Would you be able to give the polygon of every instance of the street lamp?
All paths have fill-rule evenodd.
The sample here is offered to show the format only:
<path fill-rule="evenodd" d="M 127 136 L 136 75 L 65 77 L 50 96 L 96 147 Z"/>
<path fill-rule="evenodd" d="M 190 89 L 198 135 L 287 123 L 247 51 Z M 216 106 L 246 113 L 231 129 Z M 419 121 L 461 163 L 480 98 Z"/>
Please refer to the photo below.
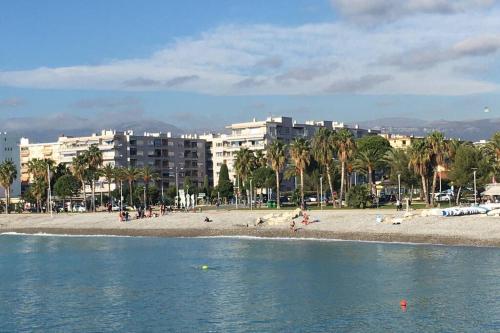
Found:
<path fill-rule="evenodd" d="M 324 177 L 320 176 L 320 194 L 321 192 L 320 201 L 321 199 L 320 205 L 321 211 L 323 208 L 323 178 Z"/>
<path fill-rule="evenodd" d="M 401 175 L 402 174 L 398 173 L 398 199 L 401 203 Z"/>
<path fill-rule="evenodd" d="M 473 172 L 474 188 L 474 204 L 477 205 L 477 198 L 476 181 L 476 176 L 477 168 L 472 168 Z"/>

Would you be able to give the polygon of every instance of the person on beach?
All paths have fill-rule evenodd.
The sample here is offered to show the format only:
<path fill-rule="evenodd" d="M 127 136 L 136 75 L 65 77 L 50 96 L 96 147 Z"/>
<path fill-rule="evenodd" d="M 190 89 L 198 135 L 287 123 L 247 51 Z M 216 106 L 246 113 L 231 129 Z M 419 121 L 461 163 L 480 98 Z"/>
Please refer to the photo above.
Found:
<path fill-rule="evenodd" d="M 128 211 L 125 211 L 124 216 L 125 214 L 125 221 L 129 221 L 129 215 Z"/>
<path fill-rule="evenodd" d="M 306 225 L 310 224 L 309 223 L 309 215 L 305 212 L 303 212 L 303 218 L 302 223 Z"/>
<path fill-rule="evenodd" d="M 292 232 L 296 232 L 297 230 L 295 226 L 295 221 L 292 219 L 290 223 L 290 229 Z"/>

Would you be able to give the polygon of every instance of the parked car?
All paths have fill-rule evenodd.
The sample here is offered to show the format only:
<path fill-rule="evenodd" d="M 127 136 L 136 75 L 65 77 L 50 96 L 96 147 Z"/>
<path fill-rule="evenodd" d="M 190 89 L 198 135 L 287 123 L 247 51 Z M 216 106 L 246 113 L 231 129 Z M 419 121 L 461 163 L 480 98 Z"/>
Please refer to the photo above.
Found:
<path fill-rule="evenodd" d="M 86 207 L 82 205 L 78 204 L 75 204 L 73 207 L 72 211 L 75 212 L 86 212 Z"/>
<path fill-rule="evenodd" d="M 437 201 L 449 201 L 453 199 L 453 195 L 451 193 L 447 192 L 442 192 L 440 193 L 435 193 L 434 198 Z"/>

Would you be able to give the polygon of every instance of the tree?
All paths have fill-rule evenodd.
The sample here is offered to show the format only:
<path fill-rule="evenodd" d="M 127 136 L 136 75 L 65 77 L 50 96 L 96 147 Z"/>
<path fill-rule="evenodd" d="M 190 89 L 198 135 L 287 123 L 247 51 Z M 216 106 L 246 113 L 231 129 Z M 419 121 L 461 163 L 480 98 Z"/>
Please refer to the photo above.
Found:
<path fill-rule="evenodd" d="M 267 147 L 267 158 L 270 164 L 275 173 L 276 177 L 276 193 L 277 208 L 280 209 L 280 181 L 279 177 L 280 173 L 286 165 L 286 147 L 283 142 L 279 141 L 275 141 Z"/>
<path fill-rule="evenodd" d="M 87 163 L 86 156 L 83 154 L 77 156 L 73 158 L 71 166 L 71 169 L 72 173 L 77 180 L 81 183 L 83 198 L 85 207 L 87 208 L 86 192 L 85 188 L 87 176 Z"/>
<path fill-rule="evenodd" d="M 0 164 L 0 186 L 5 189 L 5 207 L 6 205 L 5 214 L 9 214 L 10 197 L 12 184 L 17 177 L 17 171 L 16 167 L 12 161 L 6 160 Z"/>
<path fill-rule="evenodd" d="M 99 174 L 105 178 L 108 184 L 108 199 L 111 204 L 111 184 L 116 177 L 116 170 L 111 163 L 107 163 L 104 167 L 100 169 Z"/>
<path fill-rule="evenodd" d="M 314 157 L 319 164 L 325 168 L 329 185 L 330 191 L 333 198 L 333 186 L 331 174 L 331 166 L 335 151 L 334 132 L 326 128 L 322 127 L 316 133 L 312 140 L 313 153 Z M 335 200 L 333 200 L 333 205 L 335 205 Z"/>
<path fill-rule="evenodd" d="M 409 168 L 409 155 L 406 150 L 393 148 L 394 149 L 389 150 L 384 157 L 385 162 L 389 165 L 389 176 L 392 182 L 398 182 L 398 174 L 400 175 L 400 179 L 402 184 L 409 186 L 417 186 L 419 182 L 419 179 L 412 169 Z"/>
<path fill-rule="evenodd" d="M 301 203 L 304 204 L 304 172 L 305 168 L 309 165 L 311 159 L 309 142 L 302 138 L 296 138 L 290 146 L 291 157 L 294 162 L 296 168 L 300 175 L 301 179 Z"/>
<path fill-rule="evenodd" d="M 258 150 L 254 152 L 254 160 L 255 168 L 258 168 L 267 166 L 267 159 L 265 155 L 263 150 Z"/>
<path fill-rule="evenodd" d="M 500 131 L 494 134 L 490 140 L 486 145 L 482 147 L 481 151 L 483 152 L 483 156 L 485 156 L 492 167 L 490 173 L 491 178 L 491 182 L 496 182 L 498 177 L 500 179 Z"/>
<path fill-rule="evenodd" d="M 145 185 L 143 196 L 144 194 L 144 203 L 146 206 L 148 202 L 147 197 L 150 181 L 159 179 L 159 177 L 158 173 L 153 170 L 150 166 L 146 166 L 140 170 L 140 178 L 141 176 L 144 183 L 144 187 Z"/>
<path fill-rule="evenodd" d="M 456 202 L 458 205 L 460 198 L 461 193 L 463 187 L 470 185 L 473 180 L 473 169 L 480 166 L 482 157 L 480 151 L 475 148 L 475 147 L 467 145 L 461 145 L 457 150 L 454 162 L 449 173 L 449 177 L 454 183 L 459 188 L 456 197 Z M 479 177 L 482 175 L 479 173 Z"/>
<path fill-rule="evenodd" d="M 425 202 L 429 205 L 428 184 L 428 175 L 430 167 L 431 159 L 431 152 L 428 145 L 428 141 L 419 139 L 412 142 L 409 151 L 409 160 L 408 167 L 412 169 L 415 173 L 419 175 L 421 179 L 421 192 L 425 198 Z"/>
<path fill-rule="evenodd" d="M 72 197 L 78 193 L 80 187 L 78 179 L 69 173 L 68 175 L 64 175 L 58 178 L 54 185 L 54 193 L 64 201 L 69 197 Z"/>
<path fill-rule="evenodd" d="M 130 206 L 134 206 L 133 199 L 133 182 L 135 182 L 141 175 L 141 171 L 138 169 L 134 167 L 129 167 L 122 170 L 124 179 L 126 179 L 128 183 L 129 193 L 129 202 Z"/>
<path fill-rule="evenodd" d="M 98 170 L 102 165 L 103 161 L 103 157 L 102 153 L 96 144 L 92 144 L 88 149 L 85 153 L 84 152 L 88 168 L 88 175 L 91 181 L 92 199 L 92 209 L 95 213 L 95 182 L 98 178 L 99 173 Z"/>
<path fill-rule="evenodd" d="M 49 172 L 53 173 L 55 169 L 55 161 L 48 159 L 33 159 L 28 162 L 28 171 L 31 175 L 34 182 L 41 179 L 44 182 L 38 182 L 38 188 L 43 185 L 46 186 L 44 191 L 50 191 L 50 188 L 48 188 L 49 180 Z M 47 208 L 51 204 L 48 202 L 49 198 L 47 195 Z"/>
<path fill-rule="evenodd" d="M 241 148 L 236 154 L 236 158 L 234 164 L 234 166 L 238 179 L 241 179 L 242 186 L 245 187 L 248 180 L 253 170 L 254 170 L 255 158 L 254 154 L 250 150 L 246 148 Z"/>
<path fill-rule="evenodd" d="M 352 133 L 348 129 L 342 128 L 335 135 L 334 141 L 338 152 L 338 157 L 341 163 L 341 186 L 339 200 L 341 208 L 344 194 L 345 179 L 346 171 L 346 164 L 349 159 L 354 153 L 356 146 L 355 147 L 354 137 Z"/>
<path fill-rule="evenodd" d="M 367 204 L 370 198 L 369 191 L 366 186 L 362 185 L 357 185 L 352 187 L 351 187 L 347 193 L 346 198 L 346 202 L 349 207 L 356 208 L 362 208 L 362 209 L 366 208 Z"/>
<path fill-rule="evenodd" d="M 384 156 L 391 148 L 390 143 L 383 137 L 376 135 L 370 135 L 358 139 L 356 143 L 357 149 L 354 164 L 355 169 L 359 170 L 367 174 L 368 182 L 371 194 L 375 196 L 376 190 L 374 184 L 373 174 L 377 169 L 382 168 L 385 164 Z"/>
<path fill-rule="evenodd" d="M 224 162 L 220 168 L 218 181 L 217 190 L 220 196 L 227 199 L 233 195 L 233 185 L 229 178 L 229 174 L 227 166 Z"/>
<path fill-rule="evenodd" d="M 441 132 L 436 131 L 427 136 L 428 145 L 431 151 L 431 165 L 433 169 L 432 189 L 432 193 L 430 197 L 430 205 L 433 206 L 434 204 L 434 200 L 437 177 L 439 171 L 439 167 L 443 167 L 448 156 L 447 151 L 447 145 L 445 141 L 444 136 Z"/>
<path fill-rule="evenodd" d="M 267 186 L 273 178 L 274 176 L 273 170 L 267 166 L 262 166 L 258 168 L 253 172 L 253 178 L 255 185 L 256 188 L 260 189 L 260 201 L 262 204 L 263 198 L 263 188 L 267 188 L 269 186 Z"/>

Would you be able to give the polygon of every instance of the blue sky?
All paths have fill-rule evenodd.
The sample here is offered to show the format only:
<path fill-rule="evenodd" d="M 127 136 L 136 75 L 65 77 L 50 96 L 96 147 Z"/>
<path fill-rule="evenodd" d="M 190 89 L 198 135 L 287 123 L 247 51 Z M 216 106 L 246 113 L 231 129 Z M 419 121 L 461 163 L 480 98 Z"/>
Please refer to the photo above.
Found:
<path fill-rule="evenodd" d="M 34 125 L 26 120 L 46 117 L 65 120 L 58 123 L 61 128 L 75 128 L 75 119 L 87 119 L 96 126 L 112 126 L 114 121 L 150 119 L 159 119 L 186 129 L 218 127 L 222 124 L 279 114 L 290 115 L 300 119 L 329 119 L 352 122 L 388 117 L 407 117 L 456 120 L 493 117 L 500 111 L 500 5 L 494 0 L 349 0 L 242 1 L 228 0 L 196 1 L 28 1 L 2 1 L 0 13 L 0 119 L 5 129 L 18 129 Z M 488 114 L 481 112 L 486 104 L 493 111 Z"/>

